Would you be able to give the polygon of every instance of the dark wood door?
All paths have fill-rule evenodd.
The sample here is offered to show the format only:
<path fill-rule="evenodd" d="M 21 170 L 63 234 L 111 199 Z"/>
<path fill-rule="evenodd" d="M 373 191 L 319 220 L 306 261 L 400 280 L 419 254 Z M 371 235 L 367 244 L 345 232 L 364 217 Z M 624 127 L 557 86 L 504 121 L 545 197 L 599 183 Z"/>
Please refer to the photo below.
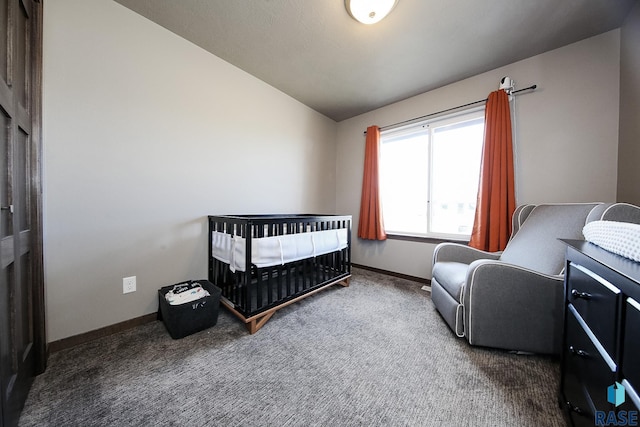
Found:
<path fill-rule="evenodd" d="M 32 0 L 0 0 L 0 17 L 2 28 L 0 36 L 0 97 L 0 149 L 2 153 L 0 168 L 0 394 L 3 426 L 16 425 L 33 377 L 44 369 L 44 326 L 42 290 L 42 255 L 40 169 L 40 133 L 41 5 Z"/>

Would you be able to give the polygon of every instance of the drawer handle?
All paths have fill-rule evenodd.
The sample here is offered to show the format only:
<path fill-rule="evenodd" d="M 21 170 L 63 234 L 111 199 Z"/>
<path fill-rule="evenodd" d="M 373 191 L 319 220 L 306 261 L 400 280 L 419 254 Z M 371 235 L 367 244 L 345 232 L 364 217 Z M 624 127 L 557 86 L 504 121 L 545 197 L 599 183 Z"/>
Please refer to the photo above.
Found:
<path fill-rule="evenodd" d="M 571 402 L 567 401 L 566 404 L 570 411 L 580 414 L 584 413 L 584 411 L 579 407 L 572 404 Z"/>
<path fill-rule="evenodd" d="M 570 346 L 569 349 L 572 354 L 575 355 L 585 358 L 589 357 L 590 356 L 589 353 L 583 350 L 577 350 L 572 346 Z"/>
<path fill-rule="evenodd" d="M 571 292 L 571 295 L 575 298 L 581 298 L 587 300 L 591 299 L 592 297 L 592 295 L 590 293 L 586 292 L 582 292 L 578 291 L 575 289 L 574 288 Z"/>

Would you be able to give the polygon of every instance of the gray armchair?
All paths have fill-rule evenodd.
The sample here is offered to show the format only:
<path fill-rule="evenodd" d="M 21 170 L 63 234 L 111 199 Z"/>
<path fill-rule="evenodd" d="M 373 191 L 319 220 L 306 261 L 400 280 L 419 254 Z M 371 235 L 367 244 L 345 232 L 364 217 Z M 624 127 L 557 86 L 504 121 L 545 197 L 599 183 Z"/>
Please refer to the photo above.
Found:
<path fill-rule="evenodd" d="M 563 286 L 566 245 L 558 239 L 583 239 L 582 230 L 586 223 L 595 220 L 610 220 L 640 223 L 640 208 L 626 204 L 575 203 L 571 204 L 529 205 L 519 206 L 514 213 L 511 239 L 503 252 L 491 253 L 477 250 L 461 244 L 447 243 L 438 244 L 434 252 L 432 279 L 432 300 L 436 308 L 456 335 L 466 338 L 470 344 L 519 351 L 548 354 L 559 354 L 561 345 L 563 309 Z"/>

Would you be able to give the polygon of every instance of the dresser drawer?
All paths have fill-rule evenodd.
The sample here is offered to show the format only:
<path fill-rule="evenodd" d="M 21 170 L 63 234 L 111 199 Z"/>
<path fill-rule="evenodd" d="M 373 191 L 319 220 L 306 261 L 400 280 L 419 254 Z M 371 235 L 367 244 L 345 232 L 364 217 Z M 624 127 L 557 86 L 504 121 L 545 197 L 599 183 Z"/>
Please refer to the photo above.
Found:
<path fill-rule="evenodd" d="M 595 336 L 612 358 L 616 358 L 616 328 L 621 296 L 621 291 L 611 283 L 582 266 L 570 261 L 569 266 L 567 286 L 567 301 L 573 305 L 581 317 L 589 326 Z"/>
<path fill-rule="evenodd" d="M 636 390 L 640 390 L 640 303 L 632 298 L 627 298 L 625 302 L 624 333 L 623 339 L 622 358 L 621 369 L 623 378 L 627 380 Z"/>
<path fill-rule="evenodd" d="M 631 411 L 640 411 L 640 398 L 632 385 L 625 379 L 623 379 L 621 384 L 625 387 L 626 395 L 625 402 L 616 409 L 620 410 L 624 410 L 628 412 Z"/>
<path fill-rule="evenodd" d="M 575 366 L 569 365 L 563 365 L 562 392 L 563 400 L 561 403 L 571 420 L 574 427 L 581 426 L 592 426 L 594 418 L 594 409 L 582 380 L 582 372 L 578 372 Z"/>
<path fill-rule="evenodd" d="M 593 420 L 594 410 L 608 410 L 610 406 L 607 401 L 606 388 L 616 380 L 617 365 L 594 336 L 574 307 L 569 304 L 567 314 L 565 351 L 564 364 L 563 368 L 568 378 L 578 378 L 579 384 L 565 383 L 563 393 L 571 410 Z"/>

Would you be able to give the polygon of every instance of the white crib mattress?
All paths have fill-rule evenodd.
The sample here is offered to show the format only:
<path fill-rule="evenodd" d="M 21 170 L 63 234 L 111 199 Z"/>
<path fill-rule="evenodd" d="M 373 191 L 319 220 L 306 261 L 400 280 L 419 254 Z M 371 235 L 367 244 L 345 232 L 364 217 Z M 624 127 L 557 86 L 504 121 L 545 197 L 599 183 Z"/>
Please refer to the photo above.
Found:
<path fill-rule="evenodd" d="M 274 266 L 330 253 L 346 248 L 348 244 L 347 229 L 329 230 L 289 234 L 251 239 L 251 263 L 260 268 Z M 231 271 L 246 271 L 246 239 L 241 237 L 221 232 L 212 231 L 212 256 L 225 263 L 229 264 Z"/>

